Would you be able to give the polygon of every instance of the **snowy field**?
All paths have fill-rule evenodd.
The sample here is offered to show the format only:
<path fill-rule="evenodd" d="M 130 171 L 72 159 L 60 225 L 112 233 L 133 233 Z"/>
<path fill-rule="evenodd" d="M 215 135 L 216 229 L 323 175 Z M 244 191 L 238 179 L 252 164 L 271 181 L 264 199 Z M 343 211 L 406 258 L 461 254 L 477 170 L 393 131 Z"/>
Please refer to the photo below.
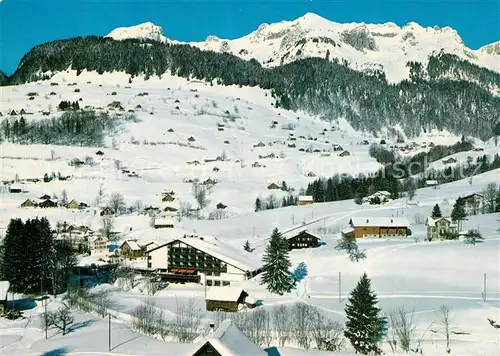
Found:
<path fill-rule="evenodd" d="M 219 182 L 209 196 L 210 204 L 201 213 L 207 216 L 219 202 L 226 204 L 229 218 L 221 220 L 182 220 L 171 232 L 150 229 L 148 216 L 127 215 L 116 218 L 115 230 L 122 233 L 121 240 L 134 237 L 146 240 L 164 241 L 184 232 L 215 236 L 239 250 L 247 239 L 255 249 L 255 259 L 260 259 L 273 228 L 278 227 L 282 232 L 305 228 L 320 235 L 327 244 L 318 248 L 290 252 L 293 266 L 305 261 L 309 275 L 291 294 L 283 296 L 270 295 L 259 283 L 259 277 L 239 284 L 253 297 L 262 300 L 265 309 L 301 300 L 318 307 L 339 322 L 345 322 L 344 308 L 348 294 L 365 270 L 371 280 L 385 313 L 401 305 L 415 312 L 419 337 L 436 318 L 435 312 L 442 304 L 452 307 L 452 355 L 469 356 L 493 356 L 500 352 L 499 331 L 490 326 L 486 318 L 500 321 L 500 214 L 471 216 L 464 223 L 464 229 L 479 229 L 487 241 L 474 247 L 461 241 L 424 243 L 426 235 L 425 219 L 437 202 L 445 215 L 450 213 L 454 200 L 459 196 L 482 191 L 489 182 L 500 182 L 500 169 L 476 176 L 471 184 L 467 179 L 417 191 L 412 204 L 402 198 L 380 206 L 356 205 L 352 200 L 253 212 L 255 198 L 284 193 L 266 189 L 269 184 L 285 182 L 298 191 L 317 177 L 306 177 L 307 173 L 328 177 L 338 173 L 371 173 L 381 166 L 368 155 L 368 146 L 357 144 L 363 139 L 378 143 L 380 139 L 356 132 L 344 122 L 330 123 L 303 115 L 274 108 L 269 94 L 259 89 L 211 86 L 169 76 L 144 81 L 137 77 L 130 85 L 125 74 L 59 73 L 49 81 L 2 89 L 0 111 L 6 116 L 10 111 L 23 109 L 34 114 L 25 116 L 26 120 L 43 120 L 41 111 L 54 110 L 61 100 L 81 100 L 80 106 L 106 107 L 111 101 L 120 101 L 126 110 L 133 109 L 141 122 L 124 124 L 119 133 L 108 139 L 105 147 L 65 147 L 61 146 L 1 144 L 0 180 L 42 178 L 45 173 L 57 172 L 73 177 L 66 181 L 26 183 L 21 194 L 0 193 L 0 236 L 12 217 L 29 218 L 47 216 L 52 225 L 59 221 L 100 229 L 101 219 L 93 207 L 83 211 L 20 208 L 22 201 L 46 194 L 59 196 L 66 189 L 69 198 L 93 205 L 100 184 L 104 186 L 105 200 L 114 192 L 122 193 L 128 205 L 140 200 L 144 206 L 163 206 L 160 193 L 164 190 L 175 190 L 176 204 L 183 201 L 196 205 L 187 179 L 215 179 Z M 0 319 L 0 355 L 108 355 L 108 322 L 96 315 L 81 313 L 77 315 L 75 330 L 64 336 L 52 332 L 47 341 L 40 327 L 41 306 L 26 305 L 26 320 L 13 322 Z M 96 288 L 109 290 L 112 297 L 112 355 L 189 355 L 194 346 L 155 340 L 131 330 L 129 314 L 143 301 L 150 298 L 169 315 L 174 315 L 177 300 L 194 298 L 198 307 L 204 308 L 204 287 L 196 285 L 171 285 L 151 298 L 139 287 L 125 292 L 116 286 L 103 285 Z M 356 263 L 333 247 L 352 216 L 375 217 L 406 217 L 410 222 L 413 236 L 405 240 L 361 240 L 359 248 L 366 249 L 367 259 Z M 444 342 L 441 335 L 427 331 L 424 340 L 424 355 L 444 355 Z M 434 133 L 418 138 L 417 142 L 454 143 L 460 138 Z M 96 165 L 76 168 L 67 164 L 72 158 L 93 157 Z M 342 158 L 331 150 L 333 143 L 339 144 L 352 155 Z M 135 178 L 124 175 L 115 166 L 115 160 L 140 176 Z M 281 355 L 304 355 L 305 351 L 286 347 Z M 490 155 L 499 151 L 491 143 L 484 143 L 484 152 Z M 224 152 L 230 160 L 205 163 L 204 159 L 214 159 Z M 298 148 L 326 150 L 329 154 L 300 152 Z M 487 277 L 486 302 L 482 297 L 485 273 Z M 27 101 L 27 92 L 39 92 L 34 100 Z M 473 152 L 467 152 L 454 156 L 462 161 Z M 203 165 L 193 166 L 185 162 L 199 160 Z M 278 158 L 258 159 L 273 152 Z M 105 153 L 101 159 L 94 154 L 99 148 Z M 224 131 L 216 130 L 219 123 L 225 123 Z M 251 167 L 256 160 L 266 167 Z M 295 130 L 284 130 L 290 125 L 295 125 Z M 261 141 L 266 147 L 253 147 Z M 53 90 L 57 95 L 44 97 Z M 197 140 L 188 144 L 190 135 Z M 147 90 L 148 96 L 136 96 Z M 291 132 L 297 140 L 289 140 Z M 277 120 L 276 128 L 269 128 Z"/>

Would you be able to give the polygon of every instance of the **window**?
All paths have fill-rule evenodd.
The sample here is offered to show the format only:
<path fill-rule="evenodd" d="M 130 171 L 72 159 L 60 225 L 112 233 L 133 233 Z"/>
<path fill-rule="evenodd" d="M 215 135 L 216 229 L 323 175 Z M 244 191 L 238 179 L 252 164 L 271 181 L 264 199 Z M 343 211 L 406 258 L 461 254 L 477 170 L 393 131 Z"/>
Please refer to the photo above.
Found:
<path fill-rule="evenodd" d="M 223 281 L 222 284 L 224 286 L 229 286 L 230 284 L 230 282 L 228 281 Z"/>
<path fill-rule="evenodd" d="M 214 286 L 221 286 L 221 281 L 217 280 L 214 281 Z"/>
<path fill-rule="evenodd" d="M 208 286 L 212 286 L 213 285 L 213 281 L 211 280 L 206 280 L 206 285 Z"/>

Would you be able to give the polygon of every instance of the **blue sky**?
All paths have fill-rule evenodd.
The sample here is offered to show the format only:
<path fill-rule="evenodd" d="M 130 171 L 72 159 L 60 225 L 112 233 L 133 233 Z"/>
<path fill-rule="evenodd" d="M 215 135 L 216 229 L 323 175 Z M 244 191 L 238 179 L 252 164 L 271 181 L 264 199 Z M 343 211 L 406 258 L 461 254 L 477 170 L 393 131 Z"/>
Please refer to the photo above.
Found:
<path fill-rule="evenodd" d="M 89 35 L 105 35 L 115 28 L 150 21 L 163 27 L 167 37 L 182 41 L 204 40 L 209 33 L 224 38 L 237 38 L 254 30 L 262 23 L 268 23 L 294 19 L 308 12 L 314 12 L 335 22 L 360 22 L 373 23 L 394 22 L 401 26 L 413 20 L 425 26 L 450 26 L 457 30 L 467 45 L 475 49 L 492 42 L 500 40 L 500 13 L 498 0 L 421 0 L 417 1 L 399 0 L 395 1 L 381 0 L 299 0 L 295 1 L 273 0 L 224 0 L 216 1 L 176 0 L 0 0 L 0 69 L 10 74 L 14 71 L 23 55 L 36 45 L 52 40 Z"/>

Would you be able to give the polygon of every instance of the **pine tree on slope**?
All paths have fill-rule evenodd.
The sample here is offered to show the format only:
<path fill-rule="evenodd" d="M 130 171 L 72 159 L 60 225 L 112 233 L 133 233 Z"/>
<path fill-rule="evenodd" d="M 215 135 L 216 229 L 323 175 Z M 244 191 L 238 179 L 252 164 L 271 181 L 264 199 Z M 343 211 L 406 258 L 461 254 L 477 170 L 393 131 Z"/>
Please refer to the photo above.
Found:
<path fill-rule="evenodd" d="M 358 282 L 356 286 L 351 292 L 345 310 L 347 318 L 346 327 L 344 334 L 356 351 L 364 355 L 371 353 L 380 354 L 381 351 L 377 344 L 381 333 L 381 319 L 379 315 L 380 310 L 377 306 L 378 301 L 375 293 L 371 290 L 370 281 L 365 272 Z"/>
<path fill-rule="evenodd" d="M 263 258 L 264 267 L 263 268 L 261 284 L 266 286 L 266 287 L 270 292 L 282 295 L 285 292 L 290 292 L 292 288 L 293 284 L 289 270 L 291 266 L 291 263 L 289 259 L 289 248 L 288 244 L 276 227 L 273 232 L 268 245 L 266 248 Z"/>
<path fill-rule="evenodd" d="M 433 215 L 431 215 L 433 219 L 441 218 L 442 216 L 441 210 L 438 204 L 437 204 L 433 207 L 432 214 Z"/>
<path fill-rule="evenodd" d="M 16 292 L 24 292 L 21 285 L 25 276 L 25 271 L 24 266 L 25 262 L 23 257 L 24 249 L 23 237 L 24 225 L 21 219 L 11 219 L 11 220 L 7 228 L 3 246 L 3 256 L 1 268 L 1 273 L 2 279 L 8 280 L 11 284 L 11 291 Z"/>
<path fill-rule="evenodd" d="M 248 252 L 251 252 L 251 246 L 248 240 L 247 239 L 244 245 L 243 244 L 243 249 Z"/>

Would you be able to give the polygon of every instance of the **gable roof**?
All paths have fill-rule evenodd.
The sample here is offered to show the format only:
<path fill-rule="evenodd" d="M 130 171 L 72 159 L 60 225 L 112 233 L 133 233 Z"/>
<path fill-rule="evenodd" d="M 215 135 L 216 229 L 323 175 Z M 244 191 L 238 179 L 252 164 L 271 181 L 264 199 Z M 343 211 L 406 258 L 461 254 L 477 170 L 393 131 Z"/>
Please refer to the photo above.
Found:
<path fill-rule="evenodd" d="M 304 233 L 318 239 L 319 240 L 321 240 L 321 237 L 317 235 L 312 233 L 308 230 L 305 229 L 298 232 L 297 232 L 294 230 L 290 232 L 284 233 L 282 233 L 282 236 L 287 240 L 295 237 L 299 235 Z"/>
<path fill-rule="evenodd" d="M 8 281 L 0 281 L 0 300 L 2 301 L 7 299 L 7 294 L 9 290 L 10 286 L 10 282 Z"/>
<path fill-rule="evenodd" d="M 181 238 L 176 238 L 146 252 L 148 253 L 164 247 L 173 243 L 179 241 L 210 255 L 242 271 L 254 271 L 262 267 L 259 259 L 253 259 L 232 247 L 211 236 L 186 236 Z"/>
<path fill-rule="evenodd" d="M 136 251 L 142 250 L 137 242 L 138 241 L 133 240 L 125 240 L 120 247 L 120 250 L 124 245 L 125 243 L 129 246 L 131 250 Z"/>
<path fill-rule="evenodd" d="M 451 226 L 454 226 L 452 219 L 449 217 L 445 217 L 437 218 L 435 219 L 431 217 L 427 217 L 426 221 L 426 225 L 428 226 L 435 227 L 437 222 L 443 220 L 445 220 L 449 222 Z"/>
<path fill-rule="evenodd" d="M 206 343 L 210 343 L 213 348 L 222 356 L 267 356 L 267 353 L 249 340 L 236 325 L 232 323 L 229 318 L 221 323 L 217 329 L 206 338 L 206 342 L 202 342 L 204 347 Z"/>
<path fill-rule="evenodd" d="M 355 227 L 371 227 L 375 226 L 386 227 L 408 227 L 409 223 L 406 218 L 384 217 L 352 217 L 350 223 Z"/>
<path fill-rule="evenodd" d="M 236 302 L 239 298 L 242 293 L 249 294 L 245 290 L 240 287 L 222 286 L 224 287 L 212 287 L 207 289 L 207 295 L 205 299 L 208 300 L 223 301 L 227 301 Z"/>
<path fill-rule="evenodd" d="M 299 201 L 313 201 L 313 196 L 311 195 L 306 195 L 302 196 L 299 196 Z"/>

